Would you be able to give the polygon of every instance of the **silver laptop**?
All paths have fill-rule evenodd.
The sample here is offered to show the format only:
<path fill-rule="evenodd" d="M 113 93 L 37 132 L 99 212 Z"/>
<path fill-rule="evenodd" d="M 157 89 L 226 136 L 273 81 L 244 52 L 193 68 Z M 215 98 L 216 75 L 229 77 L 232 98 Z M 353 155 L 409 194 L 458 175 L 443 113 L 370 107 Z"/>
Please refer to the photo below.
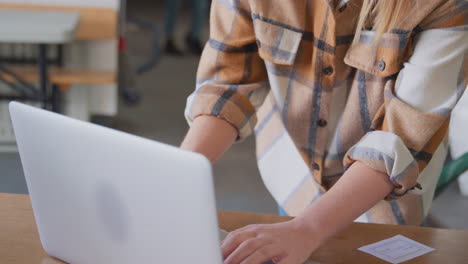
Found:
<path fill-rule="evenodd" d="M 211 165 L 203 156 L 163 144 L 73 119 L 18 103 L 12 102 L 9 107 L 27 184 L 42 245 L 47 253 L 66 262 L 82 264 L 111 263 L 161 263 L 182 264 L 193 263 L 222 264 L 222 259 L 219 244 Z"/>

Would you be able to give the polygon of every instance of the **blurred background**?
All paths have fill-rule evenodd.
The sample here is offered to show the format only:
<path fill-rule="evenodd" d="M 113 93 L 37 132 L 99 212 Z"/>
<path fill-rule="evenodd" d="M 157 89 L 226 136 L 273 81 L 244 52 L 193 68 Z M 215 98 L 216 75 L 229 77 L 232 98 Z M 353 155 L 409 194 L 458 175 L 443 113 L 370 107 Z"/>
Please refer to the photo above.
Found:
<path fill-rule="evenodd" d="M 79 14 L 79 21 L 72 36 L 47 46 L 46 62 L 49 72 L 49 79 L 43 95 L 27 94 L 28 86 L 41 87 L 40 70 L 36 67 L 41 54 L 35 43 L 13 43 L 0 40 L 0 92 L 0 170 L 0 192 L 27 193 L 25 182 L 11 127 L 7 106 L 9 100 L 23 97 L 31 104 L 45 107 L 69 116 L 174 145 L 180 144 L 188 128 L 183 114 L 186 98 L 194 89 L 196 71 L 201 50 L 208 38 L 208 17 L 210 0 L 177 0 L 155 1 L 133 0 L 128 2 L 116 0 L 6 0 L 0 0 L 0 10 L 5 9 L 49 10 Z M 256 165 L 254 139 L 252 138 L 237 144 L 216 165 L 214 170 L 218 209 L 224 210 L 277 214 L 277 206 L 263 185 Z M 438 227 L 468 229 L 468 197 L 461 195 L 457 181 L 452 181 L 434 202 L 429 220 L 429 225 Z"/>

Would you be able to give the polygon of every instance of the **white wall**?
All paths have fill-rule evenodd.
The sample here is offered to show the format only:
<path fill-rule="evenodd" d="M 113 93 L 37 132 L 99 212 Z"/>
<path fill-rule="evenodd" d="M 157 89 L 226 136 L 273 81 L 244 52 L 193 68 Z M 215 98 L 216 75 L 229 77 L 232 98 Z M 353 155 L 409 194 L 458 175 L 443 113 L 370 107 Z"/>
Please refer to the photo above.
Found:
<path fill-rule="evenodd" d="M 65 94 L 65 114 L 83 120 L 88 120 L 90 114 L 95 114 L 113 116 L 117 114 L 117 107 L 118 99 L 117 84 L 111 85 L 75 85 L 71 86 L 70 92 Z M 116 40 L 105 40 L 103 41 L 77 41 L 67 46 L 64 56 L 66 67 L 87 68 L 118 71 L 118 44 Z"/>

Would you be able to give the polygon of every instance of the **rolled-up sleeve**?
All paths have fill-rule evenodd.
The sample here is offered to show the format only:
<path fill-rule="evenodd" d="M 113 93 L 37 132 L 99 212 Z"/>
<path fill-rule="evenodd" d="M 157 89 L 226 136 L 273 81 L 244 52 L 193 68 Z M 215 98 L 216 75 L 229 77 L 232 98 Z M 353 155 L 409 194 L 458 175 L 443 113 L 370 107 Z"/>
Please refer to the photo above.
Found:
<path fill-rule="evenodd" d="M 393 191 L 386 199 L 392 199 L 400 197 L 415 187 L 419 187 L 418 182 L 420 173 L 431 160 L 432 156 L 446 136 L 451 113 L 466 88 L 467 71 L 466 56 L 468 48 L 468 27 L 464 25 L 455 27 L 428 29 L 421 32 L 415 37 L 413 54 L 405 64 L 398 76 L 395 86 L 385 88 L 385 102 L 376 117 L 381 119 L 379 127 L 365 135 L 357 144 L 350 148 L 345 157 L 344 164 L 348 167 L 355 161 L 360 161 L 381 172 L 388 174 L 395 187 Z"/>
<path fill-rule="evenodd" d="M 212 2 L 210 38 L 203 52 L 198 69 L 196 90 L 188 97 L 185 112 L 186 119 L 190 123 L 199 116 L 205 115 L 214 116 L 225 120 L 237 129 L 239 141 L 251 134 L 256 124 L 256 110 L 263 102 L 269 88 L 265 66 L 263 61 L 259 56 L 254 29 L 247 1 L 234 1 L 216 0 Z"/>

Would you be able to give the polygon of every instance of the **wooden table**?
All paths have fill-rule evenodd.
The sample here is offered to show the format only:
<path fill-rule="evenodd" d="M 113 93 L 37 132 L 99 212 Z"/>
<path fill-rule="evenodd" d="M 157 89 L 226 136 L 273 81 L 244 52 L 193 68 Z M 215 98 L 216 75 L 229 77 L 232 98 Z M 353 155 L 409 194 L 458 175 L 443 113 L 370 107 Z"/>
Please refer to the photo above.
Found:
<path fill-rule="evenodd" d="M 0 8 L 0 43 L 30 44 L 38 44 L 38 67 L 40 92 L 36 93 L 29 85 L 23 86 L 32 94 L 22 93 L 23 89 L 19 89 L 15 86 L 10 87 L 23 95 L 15 96 L 6 95 L 0 96 L 0 99 L 7 100 L 37 100 L 42 101 L 44 109 L 51 100 L 51 105 L 54 111 L 58 110 L 55 100 L 59 91 L 53 87 L 52 92 L 48 93 L 49 78 L 48 67 L 49 61 L 47 51 L 49 45 L 54 44 L 63 44 L 71 42 L 74 38 L 74 35 L 79 23 L 79 13 L 68 11 L 23 10 L 12 8 Z M 57 60 L 57 64 L 62 64 L 62 52 L 60 48 Z M 1 70 L 4 74 L 11 72 L 5 65 L 1 65 Z"/>
<path fill-rule="evenodd" d="M 372 243 L 400 234 L 437 249 L 430 253 L 405 263 L 422 263 L 426 264 L 437 263 L 468 263 L 468 231 L 425 228 L 404 226 L 398 226 L 354 223 L 348 228 L 333 238 L 325 245 L 312 255 L 311 259 L 321 263 L 387 263 L 374 257 L 358 251 L 357 248 Z M 32 212 L 29 197 L 25 195 L 7 194 L 0 194 L 0 263 L 17 264 L 57 264 L 61 262 L 48 256 L 43 250 L 40 243 Z M 290 219 L 287 217 L 231 212 L 219 212 L 220 227 L 228 231 L 253 223 L 271 223 L 284 221 Z"/>

